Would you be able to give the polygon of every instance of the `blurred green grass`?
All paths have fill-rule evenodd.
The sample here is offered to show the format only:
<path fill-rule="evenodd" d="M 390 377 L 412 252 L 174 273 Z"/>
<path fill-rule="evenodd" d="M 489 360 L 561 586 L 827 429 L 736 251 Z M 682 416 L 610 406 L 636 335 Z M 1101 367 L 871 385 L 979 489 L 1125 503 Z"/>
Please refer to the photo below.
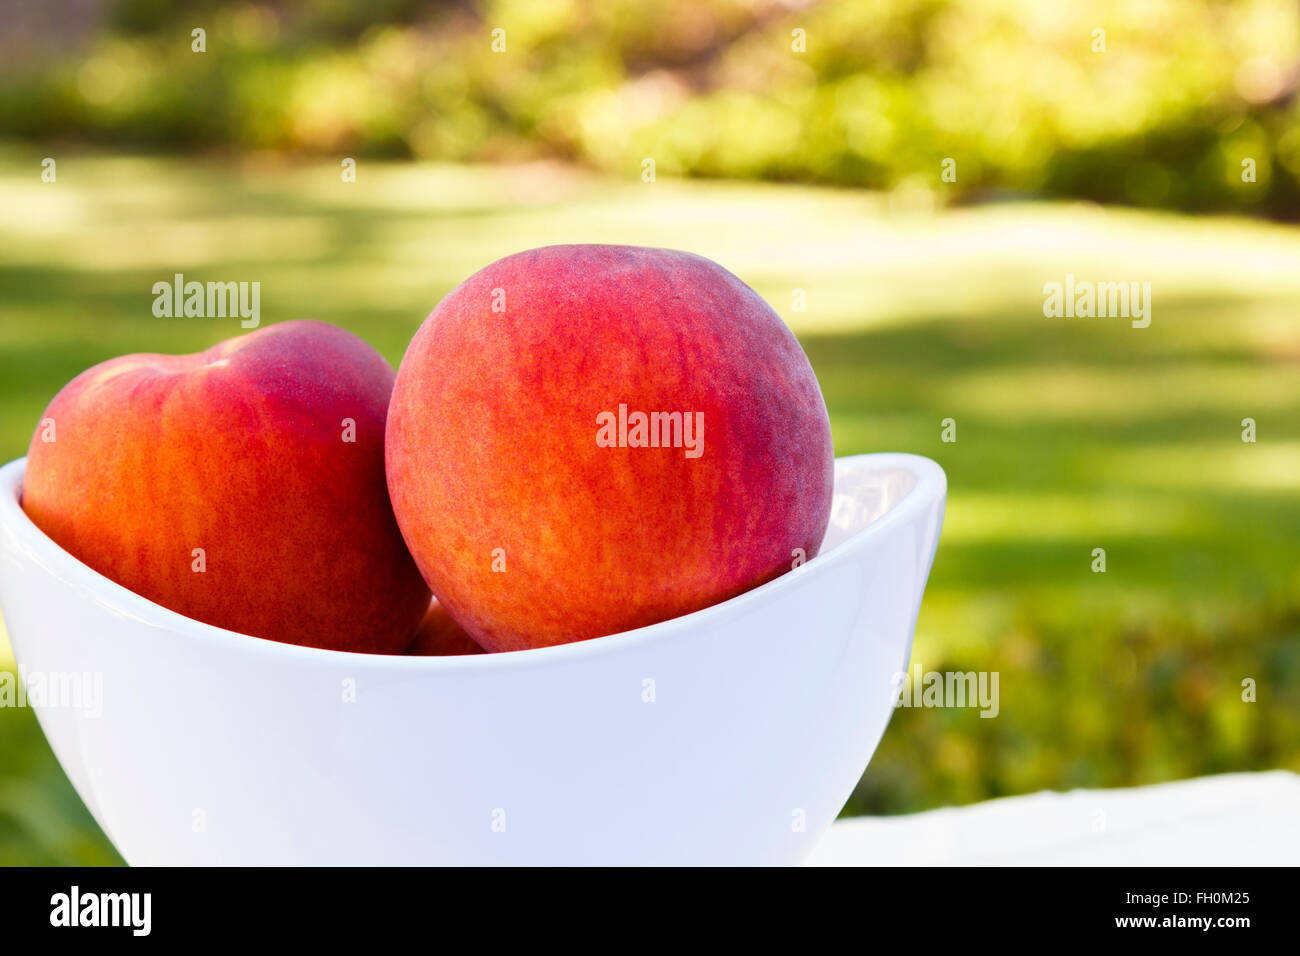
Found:
<path fill-rule="evenodd" d="M 74 374 L 117 353 L 196 351 L 241 332 L 236 319 L 154 318 L 151 285 L 182 271 L 188 279 L 261 281 L 263 324 L 312 316 L 356 331 L 397 364 L 419 321 L 454 284 L 497 257 L 531 246 L 579 240 L 682 247 L 717 260 L 758 289 L 797 332 L 819 375 L 831 414 L 837 454 L 892 450 L 933 456 L 949 472 L 950 498 L 945 529 L 912 656 L 928 670 L 998 670 L 1002 713 L 986 721 L 974 710 L 899 710 L 846 813 L 901 812 L 1045 788 L 1133 785 L 1227 770 L 1300 767 L 1300 315 L 1300 232 L 1277 225 L 1059 204 L 991 205 L 934 213 L 919 196 L 764 184 L 614 181 L 548 162 L 507 168 L 361 162 L 356 184 L 343 183 L 333 162 L 296 163 L 272 157 L 165 159 L 73 153 L 59 156 L 57 183 L 40 182 L 42 149 L 0 145 L 0 462 L 23 455 L 45 403 Z M 27 710 L 0 709 L 0 862 L 111 862 L 117 858 L 71 792 Z M 1152 282 L 1152 326 L 1134 330 L 1125 319 L 1047 319 L 1042 314 L 1044 282 L 1077 278 Z M 1108 573 L 1091 573 L 1092 548 L 1106 548 Z M 1244 417 L 1258 421 L 1258 443 L 1240 441 Z M 1258 702 L 1241 702 L 1242 679 L 1258 681 Z M 957 442 L 941 442 L 942 419 L 956 419 Z M 0 669 L 14 666 L 0 645 Z"/>

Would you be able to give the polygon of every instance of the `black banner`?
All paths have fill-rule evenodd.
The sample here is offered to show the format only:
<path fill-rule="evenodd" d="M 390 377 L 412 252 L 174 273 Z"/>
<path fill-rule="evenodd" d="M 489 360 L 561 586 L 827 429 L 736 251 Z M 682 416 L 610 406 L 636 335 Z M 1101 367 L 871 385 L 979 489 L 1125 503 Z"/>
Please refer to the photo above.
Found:
<path fill-rule="evenodd" d="M 944 947 L 966 927 L 974 939 L 1041 940 L 1045 932 L 1070 941 L 1129 938 L 1176 943 L 1202 937 L 1229 946 L 1258 932 L 1279 933 L 1293 922 L 1293 873 L 1284 870 L 1172 869 L 1005 869 L 734 871 L 725 876 L 685 871 L 671 875 L 569 871 L 559 878 L 524 870 L 494 872 L 491 878 L 409 870 L 319 869 L 16 869 L 0 870 L 3 925 L 9 941 L 77 936 L 82 941 L 287 939 L 299 945 L 317 940 L 336 946 L 350 935 L 373 940 L 375 934 L 410 933 L 434 946 L 475 926 L 497 932 L 506 926 L 533 927 L 540 936 L 627 919 L 628 932 L 666 933 L 675 921 L 707 921 L 728 936 L 787 922 L 818 934 L 833 927 L 867 941 L 881 927 Z"/>

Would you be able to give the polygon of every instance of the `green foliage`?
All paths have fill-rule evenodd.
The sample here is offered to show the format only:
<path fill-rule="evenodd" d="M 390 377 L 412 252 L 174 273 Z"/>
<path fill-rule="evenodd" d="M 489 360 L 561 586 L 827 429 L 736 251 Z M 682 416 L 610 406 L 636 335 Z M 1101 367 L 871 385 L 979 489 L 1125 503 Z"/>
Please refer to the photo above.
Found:
<path fill-rule="evenodd" d="M 180 4 L 159 0 L 122 0 L 85 47 L 12 66 L 0 82 L 0 129 L 37 141 L 71 137 L 128 146 L 262 150 L 453 160 L 554 157 L 577 160 L 624 178 L 638 176 L 643 158 L 655 158 L 660 175 L 773 179 L 927 191 L 939 202 L 958 202 L 1011 193 L 1064 196 L 1156 207 L 1300 216 L 1300 12 L 1290 0 L 1096 0 L 1085 5 L 1030 0 L 824 0 L 802 8 L 724 0 L 611 1 L 515 0 L 429 6 L 411 1 Z M 191 52 L 190 30 L 207 30 L 207 52 Z M 943 160 L 955 160 L 956 180 L 940 179 Z M 504 30 L 505 50 L 493 52 L 493 30 Z M 1255 181 L 1242 179 L 1246 160 L 1254 162 Z"/>

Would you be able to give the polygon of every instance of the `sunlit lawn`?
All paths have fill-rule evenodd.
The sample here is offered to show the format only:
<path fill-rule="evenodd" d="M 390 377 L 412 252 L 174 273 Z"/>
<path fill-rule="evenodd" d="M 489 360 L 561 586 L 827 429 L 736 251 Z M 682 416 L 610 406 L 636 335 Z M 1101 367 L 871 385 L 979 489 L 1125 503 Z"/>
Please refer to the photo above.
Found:
<path fill-rule="evenodd" d="M 849 812 L 897 812 L 1049 787 L 1130 785 L 1225 770 L 1300 765 L 1300 231 L 1277 226 L 1060 205 L 1004 205 L 931 213 L 921 204 L 850 192 L 778 186 L 599 180 L 548 165 L 505 170 L 361 164 L 356 184 L 341 183 L 337 165 L 58 156 L 57 183 L 40 182 L 40 153 L 0 150 L 0 462 L 23 454 L 41 410 L 60 385 L 87 366 L 126 351 L 195 351 L 240 332 L 236 319 L 155 319 L 150 286 L 181 271 L 190 279 L 261 281 L 263 324 L 302 316 L 332 321 L 364 336 L 396 364 L 419 321 L 456 282 L 499 256 L 531 246 L 579 240 L 682 247 L 718 260 L 758 289 L 795 329 L 818 371 L 831 413 L 838 454 L 903 450 L 937 458 L 950 475 L 949 512 L 913 655 L 926 669 L 1000 672 L 1001 715 L 982 721 L 975 710 L 899 710 Z M 97 862 L 113 858 L 56 767 L 28 711 L 0 710 L 0 862 Z M 1152 325 L 1140 330 L 1121 318 L 1045 319 L 1042 285 L 1070 273 L 1081 279 L 1152 282 Z M 1242 679 L 1257 681 L 1257 703 L 1241 702 Z M 1258 442 L 1241 441 L 1243 418 L 1257 421 Z M 1092 573 L 1093 548 L 1106 549 L 1106 574 Z M 956 420 L 956 443 L 941 442 L 941 421 Z"/>

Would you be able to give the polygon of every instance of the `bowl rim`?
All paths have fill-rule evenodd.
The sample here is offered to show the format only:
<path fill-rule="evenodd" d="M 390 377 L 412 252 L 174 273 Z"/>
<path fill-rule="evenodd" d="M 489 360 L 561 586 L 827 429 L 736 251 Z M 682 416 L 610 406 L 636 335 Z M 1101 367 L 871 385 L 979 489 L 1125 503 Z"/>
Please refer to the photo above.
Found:
<path fill-rule="evenodd" d="M 507 652 L 444 656 L 366 653 L 295 645 L 236 632 L 193 619 L 155 603 L 100 574 L 60 547 L 30 520 L 20 503 L 26 456 L 0 467 L 0 529 L 13 535 L 25 555 L 34 559 L 60 582 L 86 594 L 94 602 L 142 624 L 181 632 L 193 639 L 244 648 L 255 655 L 338 663 L 353 668 L 407 672 L 494 670 L 543 666 L 615 653 L 696 630 L 714 620 L 779 598 L 799 580 L 841 564 L 896 525 L 907 522 L 946 496 L 947 476 L 937 462 L 915 454 L 886 452 L 835 458 L 835 485 L 849 472 L 904 470 L 915 479 L 902 498 L 861 529 L 827 551 L 821 551 L 798 568 L 732 598 L 694 612 L 635 629 L 564 644 Z"/>

